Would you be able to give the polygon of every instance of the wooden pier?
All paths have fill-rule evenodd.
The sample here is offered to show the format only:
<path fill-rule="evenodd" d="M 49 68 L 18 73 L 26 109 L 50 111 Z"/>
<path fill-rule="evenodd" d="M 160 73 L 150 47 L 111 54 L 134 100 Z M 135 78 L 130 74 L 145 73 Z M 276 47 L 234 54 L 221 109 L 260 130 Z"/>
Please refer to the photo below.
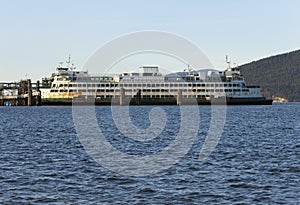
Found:
<path fill-rule="evenodd" d="M 0 106 L 37 106 L 41 105 L 41 98 L 40 85 L 38 80 L 36 83 L 32 83 L 30 79 L 26 79 L 28 80 L 22 80 L 19 82 L 1 83 L 0 81 Z"/>

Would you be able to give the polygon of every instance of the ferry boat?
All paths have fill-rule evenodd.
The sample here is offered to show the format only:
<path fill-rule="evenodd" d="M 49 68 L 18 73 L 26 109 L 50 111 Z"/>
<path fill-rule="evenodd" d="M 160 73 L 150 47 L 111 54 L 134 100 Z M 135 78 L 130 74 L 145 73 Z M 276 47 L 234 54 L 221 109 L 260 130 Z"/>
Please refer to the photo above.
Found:
<path fill-rule="evenodd" d="M 118 75 L 91 75 L 86 71 L 77 71 L 69 56 L 68 60 L 64 63 L 60 63 L 50 78 L 43 78 L 42 82 L 41 93 L 42 105 L 68 105 L 72 104 L 73 99 L 84 102 L 91 101 L 97 105 L 125 104 L 132 105 L 182 105 L 194 102 L 200 105 L 209 105 L 218 102 L 229 105 L 268 105 L 272 104 L 272 100 L 264 97 L 259 86 L 248 86 L 240 72 L 238 67 L 232 68 L 226 57 L 228 68 L 224 71 L 213 70 L 209 69 L 205 70 L 199 70 L 187 69 L 182 72 L 177 72 L 166 74 L 160 73 L 159 66 L 153 65 L 140 66 L 137 72 L 117 74 Z"/>

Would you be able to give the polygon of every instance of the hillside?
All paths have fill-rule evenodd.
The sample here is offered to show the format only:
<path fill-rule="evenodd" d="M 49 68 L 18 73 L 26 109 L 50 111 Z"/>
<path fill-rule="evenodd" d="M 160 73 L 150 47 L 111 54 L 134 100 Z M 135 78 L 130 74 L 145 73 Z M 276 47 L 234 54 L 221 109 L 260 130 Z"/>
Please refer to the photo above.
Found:
<path fill-rule="evenodd" d="M 269 98 L 273 98 L 278 97 L 287 99 L 289 101 L 300 101 L 300 50 L 295 51 L 270 57 L 266 58 L 256 61 L 240 66 L 241 73 L 243 74 L 248 85 L 260 85 L 265 96 Z"/>

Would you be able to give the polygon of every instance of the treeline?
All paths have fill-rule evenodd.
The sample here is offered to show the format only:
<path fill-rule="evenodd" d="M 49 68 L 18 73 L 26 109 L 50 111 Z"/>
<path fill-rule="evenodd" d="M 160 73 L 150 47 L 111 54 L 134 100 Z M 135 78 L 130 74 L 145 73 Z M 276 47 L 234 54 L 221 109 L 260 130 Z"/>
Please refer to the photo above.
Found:
<path fill-rule="evenodd" d="M 240 66 L 241 72 L 244 76 L 247 84 L 250 85 L 260 85 L 265 96 L 269 98 L 280 97 L 284 98 L 291 102 L 296 101 L 300 101 L 300 50 L 295 51 L 270 57 L 266 58 L 256 61 Z"/>

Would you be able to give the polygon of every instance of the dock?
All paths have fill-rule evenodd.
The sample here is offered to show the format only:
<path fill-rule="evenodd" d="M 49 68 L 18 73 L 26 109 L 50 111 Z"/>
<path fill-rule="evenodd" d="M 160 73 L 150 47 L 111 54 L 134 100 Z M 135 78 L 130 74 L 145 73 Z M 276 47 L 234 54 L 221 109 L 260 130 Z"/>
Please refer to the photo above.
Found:
<path fill-rule="evenodd" d="M 41 105 L 41 99 L 40 84 L 38 80 L 36 83 L 32 83 L 30 78 L 25 80 L 21 80 L 20 82 L 0 82 L 0 106 L 37 106 Z"/>

